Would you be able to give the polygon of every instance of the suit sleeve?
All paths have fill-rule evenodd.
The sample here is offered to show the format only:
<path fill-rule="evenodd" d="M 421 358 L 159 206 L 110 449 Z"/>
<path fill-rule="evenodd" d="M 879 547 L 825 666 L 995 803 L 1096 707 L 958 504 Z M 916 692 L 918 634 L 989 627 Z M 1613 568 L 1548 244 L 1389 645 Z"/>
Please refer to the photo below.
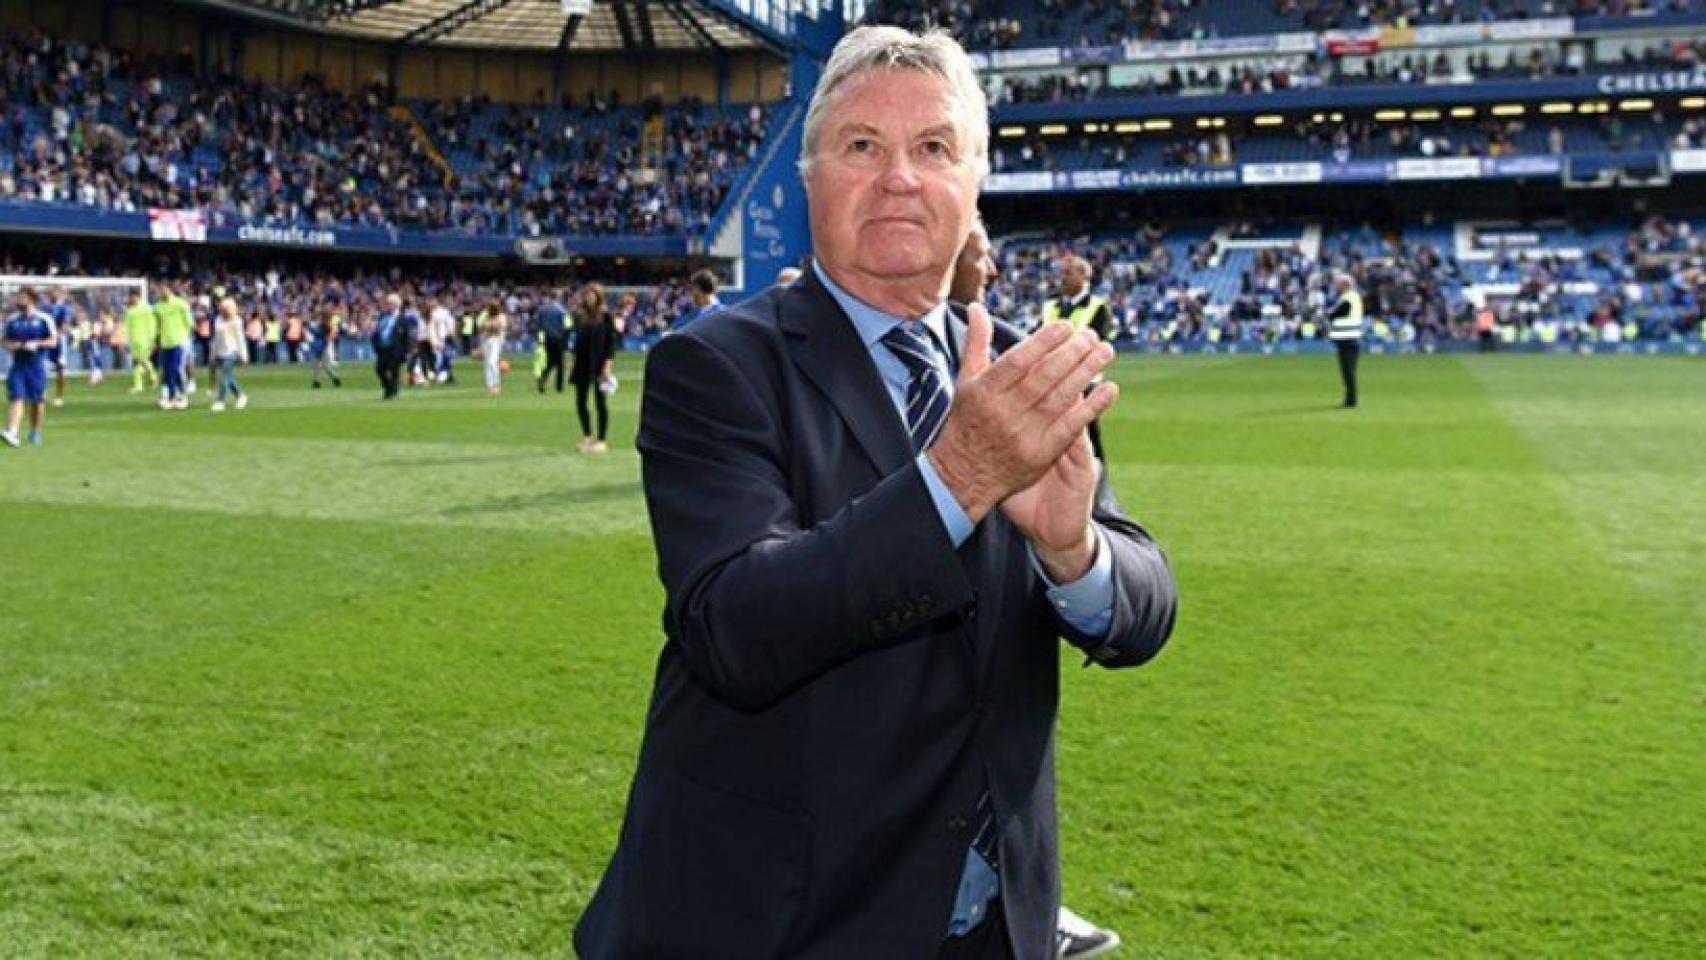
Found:
<path fill-rule="evenodd" d="M 692 332 L 662 340 L 649 356 L 638 442 L 645 490 L 666 594 L 665 631 L 678 646 L 689 671 L 714 694 L 734 707 L 756 711 L 825 671 L 867 650 L 901 642 L 930 642 L 922 625 L 970 610 L 975 595 L 914 460 L 826 518 L 804 527 L 790 491 L 788 441 L 772 410 L 728 357 Z"/>
<path fill-rule="evenodd" d="M 1107 481 L 1105 470 L 1098 481 L 1091 519 L 1098 526 L 1111 553 L 1114 590 L 1112 617 L 1104 635 L 1087 635 L 1062 619 L 1061 624 L 1066 640 L 1086 652 L 1085 665 L 1099 664 L 1105 667 L 1135 667 L 1154 657 L 1166 643 L 1175 623 L 1177 600 L 1176 582 L 1167 559 L 1146 529 L 1126 515 Z"/>

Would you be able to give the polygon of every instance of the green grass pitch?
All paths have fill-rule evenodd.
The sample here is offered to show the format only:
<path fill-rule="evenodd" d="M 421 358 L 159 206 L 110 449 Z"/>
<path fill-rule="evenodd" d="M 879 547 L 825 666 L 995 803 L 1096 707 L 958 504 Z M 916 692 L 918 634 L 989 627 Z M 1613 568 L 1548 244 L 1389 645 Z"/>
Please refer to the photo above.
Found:
<path fill-rule="evenodd" d="M 1123 934 L 1126 957 L 1700 957 L 1706 929 L 1706 365 L 1684 358 L 1463 357 L 1365 359 L 1363 409 L 1339 411 L 1332 358 L 1122 359 L 1124 398 L 1105 426 L 1116 488 L 1168 548 L 1181 581 L 1181 617 L 1169 650 L 1142 671 L 1066 670 L 1059 733 L 1063 857 L 1068 904 Z M 73 388 L 40 450 L 0 450 L 0 957 L 560 956 L 615 838 L 660 638 L 660 600 L 633 450 L 639 364 L 625 356 L 610 456 L 577 456 L 570 398 L 527 391 L 519 374 L 495 402 L 471 385 L 380 403 L 365 370 L 342 390 L 308 391 L 304 371 L 245 371 L 255 399 L 248 411 L 160 413 L 116 384 Z"/>

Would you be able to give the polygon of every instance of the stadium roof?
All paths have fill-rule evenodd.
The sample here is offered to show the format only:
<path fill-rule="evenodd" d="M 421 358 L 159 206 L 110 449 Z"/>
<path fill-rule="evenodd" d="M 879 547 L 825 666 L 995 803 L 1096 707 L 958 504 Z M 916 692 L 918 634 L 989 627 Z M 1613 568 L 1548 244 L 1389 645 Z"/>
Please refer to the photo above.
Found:
<path fill-rule="evenodd" d="M 590 52 L 668 50 L 730 51 L 755 49 L 767 45 L 759 33 L 745 28 L 717 5 L 681 0 L 599 0 L 579 3 L 562 0 L 190 0 L 195 3 L 348 38 L 409 45 L 487 49 Z M 585 14 L 567 12 L 578 6 L 589 10 Z"/>

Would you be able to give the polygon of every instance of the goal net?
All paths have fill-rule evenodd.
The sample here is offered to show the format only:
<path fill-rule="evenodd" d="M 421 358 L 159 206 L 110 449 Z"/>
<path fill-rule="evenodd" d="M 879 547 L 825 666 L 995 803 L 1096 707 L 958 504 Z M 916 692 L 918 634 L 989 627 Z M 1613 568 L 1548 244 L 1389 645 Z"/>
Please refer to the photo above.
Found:
<path fill-rule="evenodd" d="M 115 372 L 124 366 L 127 353 L 123 319 L 130 292 L 139 289 L 147 303 L 149 288 L 147 279 L 130 277 L 81 277 L 14 275 L 0 274 L 0 318 L 9 318 L 16 312 L 16 294 L 22 290 L 32 291 L 36 297 L 38 310 L 56 318 L 62 358 L 69 372 L 98 377 L 100 372 Z"/>

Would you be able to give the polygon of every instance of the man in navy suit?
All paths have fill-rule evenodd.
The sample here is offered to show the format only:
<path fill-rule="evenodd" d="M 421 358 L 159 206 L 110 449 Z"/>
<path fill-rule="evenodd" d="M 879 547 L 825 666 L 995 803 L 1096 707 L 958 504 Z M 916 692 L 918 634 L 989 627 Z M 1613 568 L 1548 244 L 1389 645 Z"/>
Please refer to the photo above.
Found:
<path fill-rule="evenodd" d="M 807 108 L 801 166 L 809 201 L 815 264 L 801 277 L 662 341 L 650 356 L 637 443 L 665 592 L 664 645 L 619 845 L 574 937 L 581 958 L 1053 958 L 1059 887 L 1053 748 L 1061 637 L 1103 667 L 1139 665 L 1158 652 L 1173 628 L 1176 585 L 1149 533 L 1123 514 L 1091 453 L 1085 427 L 1118 399 L 1112 382 L 1085 392 L 1113 355 L 1096 337 L 1053 325 L 1027 340 L 972 305 L 963 320 L 946 302 L 953 265 L 972 225 L 979 183 L 987 171 L 987 107 L 967 56 L 949 36 L 865 26 L 840 41 Z"/>
<path fill-rule="evenodd" d="M 375 371 L 380 382 L 385 400 L 393 399 L 398 395 L 401 372 L 407 348 L 413 344 L 412 332 L 403 319 L 401 298 L 394 293 L 385 296 L 385 309 L 377 319 L 372 332 L 371 341 L 375 357 Z"/>

